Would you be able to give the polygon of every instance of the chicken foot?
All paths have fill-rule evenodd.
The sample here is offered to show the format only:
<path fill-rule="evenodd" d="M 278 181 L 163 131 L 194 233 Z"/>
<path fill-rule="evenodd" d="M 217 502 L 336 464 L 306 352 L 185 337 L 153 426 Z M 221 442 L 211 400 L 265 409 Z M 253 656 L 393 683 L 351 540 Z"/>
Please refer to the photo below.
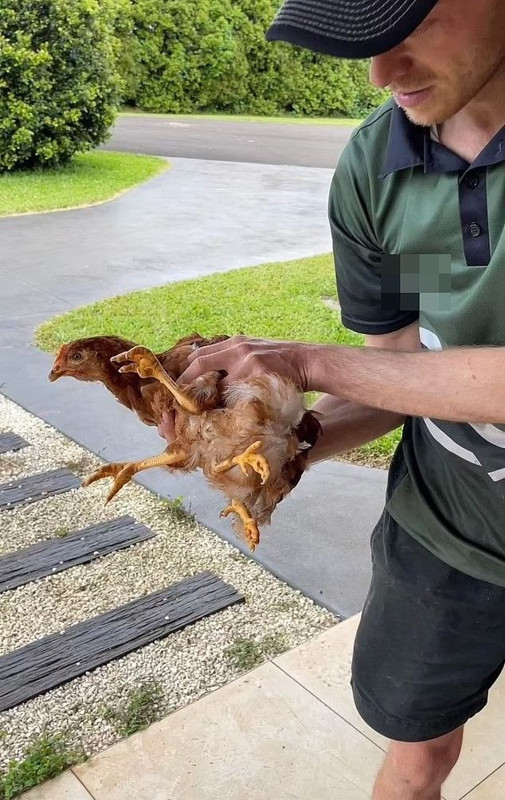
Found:
<path fill-rule="evenodd" d="M 254 551 L 260 540 L 260 535 L 257 523 L 251 516 L 250 512 L 247 508 L 244 503 L 236 499 L 232 499 L 230 505 L 228 506 L 221 512 L 220 517 L 225 517 L 232 513 L 237 514 L 244 525 L 246 539 L 252 552 Z"/>
<path fill-rule="evenodd" d="M 234 457 L 225 459 L 213 468 L 213 473 L 216 474 L 230 470 L 234 466 L 240 466 L 244 474 L 247 475 L 247 466 L 251 466 L 254 471 L 260 475 L 262 479 L 261 483 L 264 485 L 270 476 L 270 468 L 267 460 L 262 454 L 257 452 L 261 445 L 261 441 L 256 441 L 249 446 L 244 453 Z"/>
<path fill-rule="evenodd" d="M 202 413 L 202 409 L 189 394 L 175 382 L 166 372 L 156 356 L 148 348 L 141 346 L 135 346 L 129 350 L 112 357 L 110 361 L 119 363 L 124 362 L 134 362 L 125 364 L 118 371 L 122 373 L 135 372 L 142 378 L 155 378 L 167 388 L 181 407 L 187 412 L 191 414 L 197 415 Z"/>
<path fill-rule="evenodd" d="M 115 479 L 111 490 L 106 499 L 106 505 L 118 493 L 123 486 L 131 480 L 134 475 L 141 471 L 157 467 L 176 467 L 183 464 L 187 458 L 187 454 L 181 450 L 174 450 L 135 462 L 123 462 L 106 464 L 97 470 L 84 480 L 82 486 L 88 486 L 96 481 L 109 477 L 114 477 Z"/>

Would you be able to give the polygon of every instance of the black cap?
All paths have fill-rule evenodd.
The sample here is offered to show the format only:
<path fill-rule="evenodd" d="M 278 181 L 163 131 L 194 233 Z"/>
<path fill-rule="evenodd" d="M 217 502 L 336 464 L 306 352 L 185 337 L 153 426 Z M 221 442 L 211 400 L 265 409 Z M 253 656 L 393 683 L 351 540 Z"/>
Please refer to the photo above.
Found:
<path fill-rule="evenodd" d="M 368 58 L 390 50 L 408 37 L 420 24 L 439 0 L 285 0 L 277 16 L 267 32 L 266 37 L 269 41 L 281 40 L 316 51 L 343 58 L 358 59 Z"/>

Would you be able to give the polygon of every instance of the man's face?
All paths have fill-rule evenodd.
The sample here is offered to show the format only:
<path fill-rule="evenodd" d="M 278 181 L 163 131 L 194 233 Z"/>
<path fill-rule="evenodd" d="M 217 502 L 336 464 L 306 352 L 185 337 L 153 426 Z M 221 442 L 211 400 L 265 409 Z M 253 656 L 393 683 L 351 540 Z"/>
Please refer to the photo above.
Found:
<path fill-rule="evenodd" d="M 370 78 L 372 84 L 390 89 L 397 103 L 414 123 L 425 125 L 439 124 L 451 117 L 484 92 L 484 87 L 499 70 L 505 72 L 505 0 L 439 0 L 436 6 L 412 35 L 397 47 L 372 59 Z"/>

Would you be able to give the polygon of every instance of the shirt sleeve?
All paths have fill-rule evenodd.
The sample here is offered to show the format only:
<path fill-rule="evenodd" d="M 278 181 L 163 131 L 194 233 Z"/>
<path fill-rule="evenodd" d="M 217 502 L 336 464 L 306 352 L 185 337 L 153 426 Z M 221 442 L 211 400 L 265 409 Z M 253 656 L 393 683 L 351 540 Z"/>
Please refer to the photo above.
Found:
<path fill-rule="evenodd" d="M 332 238 L 338 296 L 341 309 L 341 319 L 345 327 L 362 334 L 385 334 L 402 328 L 418 319 L 418 311 L 401 309 L 400 294 L 395 298 L 382 292 L 382 273 L 386 255 L 376 234 L 373 223 L 371 182 L 372 176 L 368 175 L 366 162 L 352 139 L 342 153 L 332 181 L 329 199 L 329 218 Z"/>

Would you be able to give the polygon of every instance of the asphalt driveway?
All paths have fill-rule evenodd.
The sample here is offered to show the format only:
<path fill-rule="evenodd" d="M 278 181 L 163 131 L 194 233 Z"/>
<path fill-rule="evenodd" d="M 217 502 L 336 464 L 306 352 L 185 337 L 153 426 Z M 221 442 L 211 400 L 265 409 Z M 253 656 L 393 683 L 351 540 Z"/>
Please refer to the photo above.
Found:
<path fill-rule="evenodd" d="M 288 123 L 275 123 L 217 120 L 142 115 L 118 116 L 106 149 L 185 158 L 265 164 L 329 168 L 334 169 L 343 148 L 351 136 L 353 128 L 349 126 Z"/>

